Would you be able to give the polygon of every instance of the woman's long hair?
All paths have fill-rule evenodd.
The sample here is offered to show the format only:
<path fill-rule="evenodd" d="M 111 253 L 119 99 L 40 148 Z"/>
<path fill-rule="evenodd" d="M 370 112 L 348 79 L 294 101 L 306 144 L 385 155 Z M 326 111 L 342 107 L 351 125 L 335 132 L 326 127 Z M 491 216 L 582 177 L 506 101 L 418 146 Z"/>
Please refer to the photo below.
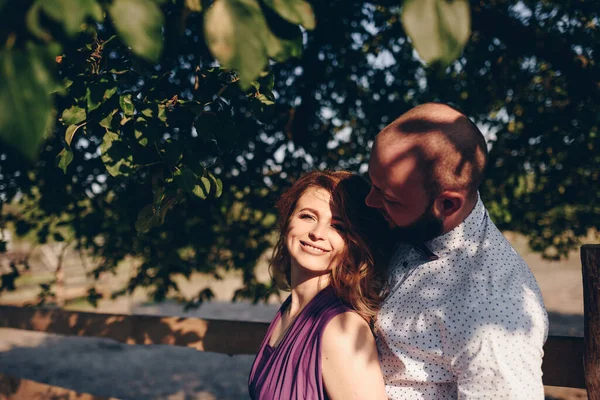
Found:
<path fill-rule="evenodd" d="M 370 189 L 369 184 L 359 176 L 346 171 L 315 171 L 306 174 L 296 181 L 293 186 L 282 195 L 276 205 L 279 216 L 279 239 L 274 249 L 269 271 L 281 290 L 290 290 L 291 260 L 286 244 L 286 238 L 291 217 L 296 207 L 297 202 L 307 189 L 312 187 L 324 189 L 331 194 L 331 207 L 337 210 L 345 225 L 345 230 L 342 234 L 346 244 L 340 263 L 334 266 L 330 272 L 330 283 L 339 297 L 348 303 L 366 320 L 370 323 L 374 321 L 381 302 L 386 281 L 387 264 L 391 251 L 391 238 L 389 226 L 379 212 L 365 205 L 365 199 Z"/>

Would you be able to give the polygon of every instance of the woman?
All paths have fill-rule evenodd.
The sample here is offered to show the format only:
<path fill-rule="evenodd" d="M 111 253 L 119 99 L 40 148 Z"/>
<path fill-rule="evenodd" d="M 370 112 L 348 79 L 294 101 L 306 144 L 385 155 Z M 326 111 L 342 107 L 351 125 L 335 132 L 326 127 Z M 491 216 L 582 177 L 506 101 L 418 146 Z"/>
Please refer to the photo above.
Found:
<path fill-rule="evenodd" d="M 280 235 L 271 264 L 271 272 L 280 288 L 291 290 L 291 294 L 282 305 L 270 326 L 252 367 L 249 382 L 249 391 L 252 399 L 266 400 L 279 399 L 386 399 L 386 395 L 374 337 L 371 329 L 381 297 L 385 276 L 374 267 L 386 267 L 388 225 L 380 214 L 365 205 L 364 201 L 370 186 L 358 176 L 343 172 L 311 172 L 300 178 L 278 201 Z"/>

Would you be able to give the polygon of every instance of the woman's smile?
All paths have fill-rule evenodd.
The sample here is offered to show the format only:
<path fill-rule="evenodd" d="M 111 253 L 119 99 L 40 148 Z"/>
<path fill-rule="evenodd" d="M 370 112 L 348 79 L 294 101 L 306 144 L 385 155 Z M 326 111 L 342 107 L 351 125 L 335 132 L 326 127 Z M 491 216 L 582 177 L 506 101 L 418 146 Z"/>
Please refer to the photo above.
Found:
<path fill-rule="evenodd" d="M 311 244 L 305 241 L 300 240 L 301 248 L 305 251 L 312 254 L 319 255 L 324 254 L 330 252 L 330 250 L 327 250 L 317 246 Z"/>

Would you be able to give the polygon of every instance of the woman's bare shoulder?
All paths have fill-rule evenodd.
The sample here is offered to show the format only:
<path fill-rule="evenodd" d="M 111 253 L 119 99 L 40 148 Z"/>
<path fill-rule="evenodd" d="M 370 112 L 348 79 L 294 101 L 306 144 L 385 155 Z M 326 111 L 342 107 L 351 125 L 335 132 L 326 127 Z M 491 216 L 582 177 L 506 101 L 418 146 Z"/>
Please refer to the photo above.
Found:
<path fill-rule="evenodd" d="M 333 400 L 344 399 L 361 400 L 365 399 L 374 400 L 382 400 L 387 398 L 384 381 L 381 371 L 374 337 L 367 322 L 361 316 L 354 312 L 345 312 L 334 317 L 329 323 L 323 332 L 322 351 L 322 374 L 325 387 L 329 397 Z"/>
<path fill-rule="evenodd" d="M 356 351 L 361 349 L 370 348 L 374 342 L 374 337 L 368 324 L 357 312 L 350 311 L 339 314 L 332 318 L 324 330 L 322 341 L 322 350 L 325 352 L 334 352 L 341 355 L 347 351 Z"/>

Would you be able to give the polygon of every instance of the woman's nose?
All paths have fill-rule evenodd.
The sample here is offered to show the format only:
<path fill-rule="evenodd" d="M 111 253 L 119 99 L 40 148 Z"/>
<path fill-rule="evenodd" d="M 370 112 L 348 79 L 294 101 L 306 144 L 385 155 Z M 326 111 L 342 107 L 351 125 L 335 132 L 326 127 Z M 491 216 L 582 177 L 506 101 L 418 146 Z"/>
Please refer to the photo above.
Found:
<path fill-rule="evenodd" d="M 323 224 L 316 224 L 312 230 L 309 233 L 311 240 L 315 240 L 324 239 L 324 235 L 325 227 Z"/>

